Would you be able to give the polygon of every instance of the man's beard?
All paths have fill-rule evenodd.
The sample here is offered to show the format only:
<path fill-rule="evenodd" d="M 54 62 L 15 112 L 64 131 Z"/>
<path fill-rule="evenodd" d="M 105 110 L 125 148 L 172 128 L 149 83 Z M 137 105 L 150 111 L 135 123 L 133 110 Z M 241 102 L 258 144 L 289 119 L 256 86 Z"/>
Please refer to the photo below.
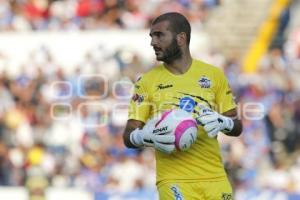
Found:
<path fill-rule="evenodd" d="M 165 62 L 165 63 L 170 64 L 174 61 L 181 58 L 182 56 L 182 52 L 180 48 L 177 43 L 176 39 L 174 38 L 173 37 L 172 43 L 167 47 L 163 53 L 163 56 L 161 58 L 157 58 L 157 60 Z"/>

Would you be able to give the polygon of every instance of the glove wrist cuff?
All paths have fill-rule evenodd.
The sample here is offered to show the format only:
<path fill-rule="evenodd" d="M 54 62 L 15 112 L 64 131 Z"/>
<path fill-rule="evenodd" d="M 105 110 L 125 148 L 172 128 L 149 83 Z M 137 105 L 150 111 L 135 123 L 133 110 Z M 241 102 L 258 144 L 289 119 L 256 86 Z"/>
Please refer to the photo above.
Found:
<path fill-rule="evenodd" d="M 130 141 L 133 145 L 137 147 L 140 147 L 144 146 L 143 139 L 143 131 L 137 128 L 136 130 L 135 128 L 135 130 L 131 132 L 130 137 Z"/>
<path fill-rule="evenodd" d="M 225 125 L 223 130 L 222 131 L 223 133 L 227 133 L 231 132 L 234 126 L 234 121 L 229 117 L 225 117 L 224 115 L 224 123 L 225 121 L 224 125 Z"/>

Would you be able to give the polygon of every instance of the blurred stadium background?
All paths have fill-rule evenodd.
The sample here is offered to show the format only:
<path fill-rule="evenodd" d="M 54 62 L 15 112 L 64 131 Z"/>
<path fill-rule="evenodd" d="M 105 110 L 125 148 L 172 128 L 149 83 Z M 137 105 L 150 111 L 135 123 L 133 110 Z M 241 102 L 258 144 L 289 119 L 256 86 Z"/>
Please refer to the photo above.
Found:
<path fill-rule="evenodd" d="M 83 200 L 127 199 L 150 200 L 157 199 L 155 187 L 155 165 L 152 149 L 145 149 L 140 151 L 125 149 L 122 140 L 122 133 L 127 116 L 127 108 L 132 90 L 132 83 L 142 73 L 156 64 L 150 43 L 148 26 L 154 16 L 169 11 L 180 11 L 189 18 L 193 29 L 191 48 L 194 57 L 216 65 L 224 70 L 240 104 L 240 115 L 247 114 L 247 109 L 263 112 L 243 118 L 244 128 L 243 134 L 238 138 L 220 137 L 224 162 L 235 190 L 235 200 L 287 200 L 300 199 L 300 19 L 300 0 L 114 0 L 0 0 L 0 182 L 0 200 L 58 200 L 62 199 Z"/>

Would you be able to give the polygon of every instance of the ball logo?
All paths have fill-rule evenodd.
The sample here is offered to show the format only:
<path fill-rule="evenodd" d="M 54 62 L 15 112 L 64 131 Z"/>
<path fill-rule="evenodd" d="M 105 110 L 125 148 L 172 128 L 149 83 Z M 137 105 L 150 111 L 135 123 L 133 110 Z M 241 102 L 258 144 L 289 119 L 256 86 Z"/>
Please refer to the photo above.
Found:
<path fill-rule="evenodd" d="M 164 127 L 155 129 L 154 128 L 153 133 L 163 132 L 166 132 L 168 130 L 168 126 L 166 126 Z"/>

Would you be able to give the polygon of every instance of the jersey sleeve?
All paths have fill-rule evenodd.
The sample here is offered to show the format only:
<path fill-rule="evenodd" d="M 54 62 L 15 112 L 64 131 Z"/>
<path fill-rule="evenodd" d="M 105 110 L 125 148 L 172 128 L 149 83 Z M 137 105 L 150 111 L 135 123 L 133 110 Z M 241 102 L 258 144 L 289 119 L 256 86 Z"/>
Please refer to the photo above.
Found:
<path fill-rule="evenodd" d="M 149 99 L 149 93 L 147 90 L 147 88 L 146 81 L 145 81 L 142 76 L 134 85 L 134 92 L 132 97 L 130 101 L 129 110 L 129 114 L 128 119 L 132 119 L 137 120 L 144 122 L 146 122 L 150 115 L 150 111 L 151 107 Z"/>
<path fill-rule="evenodd" d="M 233 94 L 228 82 L 228 81 L 223 71 L 219 70 L 218 77 L 217 76 L 218 84 L 216 90 L 216 102 L 218 110 L 219 113 L 223 113 L 232 109 L 236 108 L 236 103 L 235 103 Z"/>

